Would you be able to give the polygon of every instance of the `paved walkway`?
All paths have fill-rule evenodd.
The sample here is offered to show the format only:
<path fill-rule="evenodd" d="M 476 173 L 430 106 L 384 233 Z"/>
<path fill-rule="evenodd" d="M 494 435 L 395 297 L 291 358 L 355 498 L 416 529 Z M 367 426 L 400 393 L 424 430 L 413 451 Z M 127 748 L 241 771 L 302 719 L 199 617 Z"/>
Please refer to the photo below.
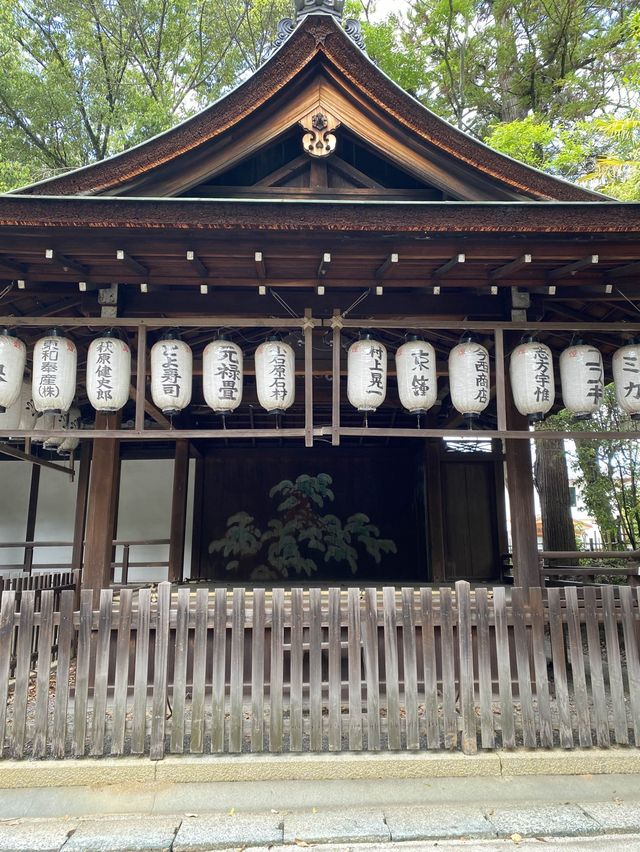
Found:
<path fill-rule="evenodd" d="M 302 848 L 317 847 L 323 852 L 360 852 L 476 849 L 481 850 L 530 849 L 567 850 L 620 850 L 640 852 L 640 775 L 609 776 L 561 776 L 526 778 L 311 782 L 272 782 L 113 787 L 1 790 L 0 852 L 201 852 L 215 850 L 298 852 Z"/>

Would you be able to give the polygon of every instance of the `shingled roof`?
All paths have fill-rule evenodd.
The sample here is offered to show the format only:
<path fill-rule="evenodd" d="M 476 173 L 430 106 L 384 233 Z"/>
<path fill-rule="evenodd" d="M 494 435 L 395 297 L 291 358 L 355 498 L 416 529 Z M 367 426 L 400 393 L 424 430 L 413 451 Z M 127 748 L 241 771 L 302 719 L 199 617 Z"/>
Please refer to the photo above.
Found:
<path fill-rule="evenodd" d="M 606 201 L 605 197 L 534 169 L 493 150 L 436 115 L 399 87 L 373 63 L 332 16 L 312 14 L 304 18 L 264 65 L 232 91 L 194 116 L 168 131 L 113 157 L 18 190 L 21 195 L 64 196 L 108 195 L 165 197 L 177 194 L 161 176 L 174 173 L 190 161 L 206 158 L 207 152 L 226 145 L 237 147 L 236 160 L 243 152 L 244 128 L 262 114 L 266 122 L 275 106 L 303 88 L 315 75 L 322 74 L 329 85 L 340 88 L 361 113 L 385 124 L 385 132 L 402 138 L 405 149 L 415 151 L 417 156 L 438 163 L 439 174 L 458 174 L 460 184 L 466 182 L 474 189 L 467 195 L 458 195 L 459 200 Z M 338 115 L 345 127 L 351 129 L 349 119 Z M 297 124 L 297 117 L 292 115 L 292 124 Z"/>

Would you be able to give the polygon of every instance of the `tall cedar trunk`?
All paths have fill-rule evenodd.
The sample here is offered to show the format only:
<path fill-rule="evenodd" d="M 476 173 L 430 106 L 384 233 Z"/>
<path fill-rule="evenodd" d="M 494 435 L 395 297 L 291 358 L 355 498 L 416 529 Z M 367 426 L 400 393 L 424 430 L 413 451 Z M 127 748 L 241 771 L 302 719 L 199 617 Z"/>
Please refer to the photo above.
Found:
<path fill-rule="evenodd" d="M 555 551 L 577 551 L 575 532 L 571 510 L 571 500 L 565 451 L 563 441 L 545 440 L 537 442 L 535 472 L 535 479 L 541 505 L 544 549 Z"/>

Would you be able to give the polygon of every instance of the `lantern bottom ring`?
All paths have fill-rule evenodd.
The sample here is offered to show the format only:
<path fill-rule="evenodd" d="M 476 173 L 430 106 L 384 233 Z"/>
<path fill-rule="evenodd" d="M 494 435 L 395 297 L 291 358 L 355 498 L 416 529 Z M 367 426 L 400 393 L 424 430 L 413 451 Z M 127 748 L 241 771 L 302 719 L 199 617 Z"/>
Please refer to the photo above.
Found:
<path fill-rule="evenodd" d="M 528 415 L 528 421 L 530 425 L 534 425 L 534 424 L 543 422 L 545 418 L 542 413 L 537 413 Z"/>
<path fill-rule="evenodd" d="M 0 414 L 2 414 L 6 413 L 7 409 L 5 406 L 0 405 Z"/>
<path fill-rule="evenodd" d="M 574 415 L 574 419 L 578 422 L 586 422 L 591 420 L 592 418 L 592 413 L 585 413 L 583 414 L 576 414 Z"/>
<path fill-rule="evenodd" d="M 162 411 L 163 414 L 169 416 L 176 416 L 182 413 L 182 409 L 172 408 L 163 408 Z"/>
<path fill-rule="evenodd" d="M 404 409 L 408 414 L 413 415 L 420 417 L 420 416 L 428 414 L 430 408 L 423 408 L 419 409 Z"/>
<path fill-rule="evenodd" d="M 630 415 L 630 419 L 635 422 L 640 422 L 640 413 L 637 412 Z"/>

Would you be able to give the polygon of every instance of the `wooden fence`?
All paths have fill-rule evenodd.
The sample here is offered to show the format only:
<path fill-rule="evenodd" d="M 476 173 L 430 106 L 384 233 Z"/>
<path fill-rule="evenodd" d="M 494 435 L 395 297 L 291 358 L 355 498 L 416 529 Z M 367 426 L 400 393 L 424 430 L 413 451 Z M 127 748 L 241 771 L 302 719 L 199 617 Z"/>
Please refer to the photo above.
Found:
<path fill-rule="evenodd" d="M 145 754 L 159 760 L 167 753 L 213 753 L 452 749 L 574 748 L 640 745 L 640 679 L 638 590 L 627 587 L 531 589 L 476 589 L 461 581 L 453 588 L 252 590 L 175 589 L 102 591 L 99 611 L 92 611 L 91 594 L 83 594 L 78 612 L 74 609 L 74 592 L 62 592 L 59 608 L 54 607 L 54 591 L 24 592 L 17 610 L 14 591 L 4 592 L 0 608 L 0 733 L 3 756 L 19 758 Z M 18 650 L 14 681 L 10 679 L 12 637 Z M 57 661 L 52 665 L 51 648 L 57 631 Z M 37 631 L 35 666 L 31 648 Z"/>

